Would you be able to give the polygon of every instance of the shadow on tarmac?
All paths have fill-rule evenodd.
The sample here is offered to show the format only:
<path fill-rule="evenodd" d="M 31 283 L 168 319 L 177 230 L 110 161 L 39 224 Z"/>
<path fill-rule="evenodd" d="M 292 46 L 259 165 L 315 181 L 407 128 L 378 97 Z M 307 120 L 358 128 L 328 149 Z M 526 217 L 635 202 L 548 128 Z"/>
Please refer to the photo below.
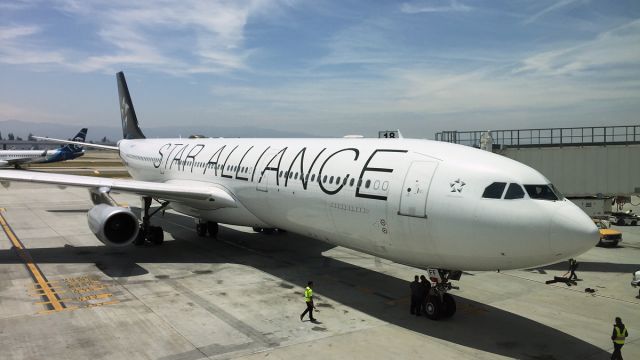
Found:
<path fill-rule="evenodd" d="M 192 218 L 167 212 L 163 217 L 155 217 L 154 221 L 163 226 L 177 241 L 166 241 L 162 246 L 114 248 L 102 246 L 35 248 L 28 250 L 37 263 L 93 263 L 108 276 L 126 278 L 121 282 L 136 282 L 135 276 L 148 273 L 137 263 L 177 263 L 218 264 L 231 263 L 253 267 L 297 286 L 301 292 L 309 278 L 314 280 L 318 302 L 328 298 L 386 322 L 432 337 L 463 346 L 503 356 L 522 359 L 566 359 L 609 358 L 609 353 L 578 338 L 513 313 L 457 296 L 458 313 L 451 319 L 436 322 L 410 315 L 408 302 L 409 282 L 377 271 L 323 256 L 322 253 L 334 247 L 320 241 L 289 233 L 273 235 L 247 233 L 220 226 L 219 240 L 197 237 L 194 231 Z M 0 264 L 22 264 L 14 250 L 0 250 Z M 325 308 L 321 316 L 345 316 Z M 156 277 L 160 281 L 168 277 L 159 273 Z M 607 271 L 606 266 L 616 264 L 603 264 L 599 271 Z M 564 269 L 564 264 L 558 264 L 558 269 Z"/>

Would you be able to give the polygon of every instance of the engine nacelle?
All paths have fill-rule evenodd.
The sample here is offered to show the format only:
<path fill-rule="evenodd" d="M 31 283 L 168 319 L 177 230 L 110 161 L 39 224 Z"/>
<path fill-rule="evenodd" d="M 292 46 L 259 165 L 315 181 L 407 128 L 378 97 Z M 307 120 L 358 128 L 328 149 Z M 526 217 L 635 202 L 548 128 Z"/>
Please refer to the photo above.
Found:
<path fill-rule="evenodd" d="M 105 204 L 100 204 L 93 207 L 87 214 L 87 218 L 90 229 L 103 244 L 111 246 L 125 246 L 130 244 L 136 239 L 139 228 L 139 222 L 137 218 L 130 209 L 121 207 L 112 206 Z"/>
<path fill-rule="evenodd" d="M 0 167 L 4 167 L 8 165 L 8 161 L 2 160 L 0 160 Z"/>

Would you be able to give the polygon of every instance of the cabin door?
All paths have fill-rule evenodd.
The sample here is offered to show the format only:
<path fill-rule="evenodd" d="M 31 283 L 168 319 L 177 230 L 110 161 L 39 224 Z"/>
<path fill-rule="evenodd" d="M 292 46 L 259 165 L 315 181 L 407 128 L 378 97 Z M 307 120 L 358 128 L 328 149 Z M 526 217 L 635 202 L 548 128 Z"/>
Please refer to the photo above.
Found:
<path fill-rule="evenodd" d="M 416 161 L 411 164 L 404 180 L 400 201 L 398 214 L 400 215 L 423 218 L 427 217 L 426 211 L 429 189 L 438 164 L 437 162 L 427 161 Z"/>

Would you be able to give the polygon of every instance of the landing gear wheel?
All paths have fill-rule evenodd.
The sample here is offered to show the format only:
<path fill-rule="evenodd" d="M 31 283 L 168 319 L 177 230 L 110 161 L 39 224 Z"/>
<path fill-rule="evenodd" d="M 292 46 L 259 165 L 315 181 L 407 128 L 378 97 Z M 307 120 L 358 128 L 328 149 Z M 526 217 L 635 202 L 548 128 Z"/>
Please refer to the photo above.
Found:
<path fill-rule="evenodd" d="M 147 240 L 151 243 L 155 245 L 160 245 L 163 243 L 164 239 L 164 233 L 162 227 L 156 226 L 150 226 L 148 231 Z"/>
<path fill-rule="evenodd" d="M 210 237 L 214 237 L 217 235 L 219 228 L 218 223 L 209 221 L 211 222 L 207 222 L 206 225 L 207 231 Z"/>
<path fill-rule="evenodd" d="M 258 227 L 252 227 L 253 231 L 257 233 L 261 233 L 263 229 Z"/>
<path fill-rule="evenodd" d="M 625 220 L 621 218 L 619 218 L 616 223 L 616 225 L 621 226 L 625 225 Z"/>
<path fill-rule="evenodd" d="M 455 300 L 452 295 L 448 294 L 444 294 L 443 297 L 443 306 L 442 317 L 445 318 L 449 318 L 453 316 L 455 314 L 456 310 L 456 304 Z"/>
<path fill-rule="evenodd" d="M 264 234 L 273 234 L 275 231 L 275 229 L 273 228 L 263 228 L 262 231 Z"/>
<path fill-rule="evenodd" d="M 135 240 L 134 239 L 133 244 L 137 246 L 141 246 L 145 244 L 145 235 L 143 230 L 141 226 Z"/>
<path fill-rule="evenodd" d="M 205 223 L 197 223 L 196 226 L 196 232 L 198 236 L 202 237 L 206 236 L 207 231 L 207 227 Z"/>
<path fill-rule="evenodd" d="M 425 310 L 425 314 L 429 319 L 433 320 L 437 320 L 441 317 L 442 309 L 442 304 L 438 296 L 431 295 L 427 299 Z"/>
<path fill-rule="evenodd" d="M 157 213 L 165 209 L 169 203 L 168 201 L 162 202 L 160 207 L 156 208 L 153 212 L 150 213 L 151 204 L 153 199 L 148 196 L 141 197 L 142 203 L 142 221 L 136 239 L 132 242 L 138 246 L 144 245 L 146 240 L 153 244 L 158 245 L 162 244 L 164 240 L 164 234 L 162 228 L 158 226 L 150 226 L 150 218 Z"/>

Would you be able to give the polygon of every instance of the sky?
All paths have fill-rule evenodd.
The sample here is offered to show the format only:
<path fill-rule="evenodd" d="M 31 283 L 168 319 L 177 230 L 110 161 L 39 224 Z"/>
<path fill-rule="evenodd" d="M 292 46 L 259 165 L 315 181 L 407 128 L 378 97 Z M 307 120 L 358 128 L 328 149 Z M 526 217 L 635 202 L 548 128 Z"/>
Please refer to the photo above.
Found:
<path fill-rule="evenodd" d="M 142 128 L 174 125 L 265 128 L 331 137 L 353 134 L 377 136 L 377 130 L 398 129 L 407 137 L 433 138 L 436 131 L 596 126 L 640 124 L 640 2 L 636 0 L 519 0 L 323 1 L 315 0 L 143 1 L 121 0 L 0 0 L 0 119 L 81 125 L 120 125 L 115 73 L 124 70 Z"/>

